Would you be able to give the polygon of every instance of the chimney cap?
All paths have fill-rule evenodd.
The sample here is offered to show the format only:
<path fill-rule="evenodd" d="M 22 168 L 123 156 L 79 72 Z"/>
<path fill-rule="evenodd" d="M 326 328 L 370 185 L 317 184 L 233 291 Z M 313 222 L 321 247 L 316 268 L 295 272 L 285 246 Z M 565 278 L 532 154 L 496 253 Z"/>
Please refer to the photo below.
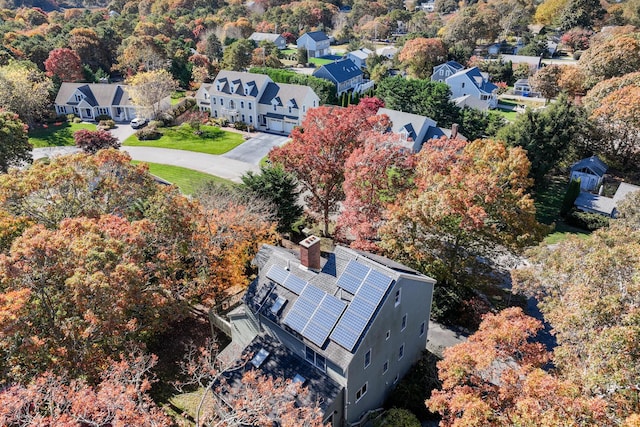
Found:
<path fill-rule="evenodd" d="M 314 235 L 312 235 L 300 242 L 300 245 L 306 248 L 308 248 L 320 242 L 320 238 Z"/>

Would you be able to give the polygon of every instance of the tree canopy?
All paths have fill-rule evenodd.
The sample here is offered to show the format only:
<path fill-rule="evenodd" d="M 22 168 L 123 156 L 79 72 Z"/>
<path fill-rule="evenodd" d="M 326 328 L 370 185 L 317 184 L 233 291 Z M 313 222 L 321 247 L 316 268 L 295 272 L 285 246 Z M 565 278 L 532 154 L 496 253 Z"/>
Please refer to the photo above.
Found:
<path fill-rule="evenodd" d="M 19 118 L 17 114 L 10 112 L 0 110 L 0 173 L 6 173 L 11 166 L 20 166 L 24 163 L 30 163 L 32 159 L 31 151 L 32 147 L 28 140 L 25 124 Z"/>

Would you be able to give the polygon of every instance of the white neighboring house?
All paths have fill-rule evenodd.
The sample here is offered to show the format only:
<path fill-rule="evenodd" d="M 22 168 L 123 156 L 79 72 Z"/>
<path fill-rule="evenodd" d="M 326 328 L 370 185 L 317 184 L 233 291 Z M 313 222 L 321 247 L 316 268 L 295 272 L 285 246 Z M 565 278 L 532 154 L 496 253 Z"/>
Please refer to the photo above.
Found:
<path fill-rule="evenodd" d="M 432 81 L 443 82 L 449 77 L 464 69 L 464 66 L 455 61 L 448 61 L 448 62 L 435 66 L 431 78 Z"/>
<path fill-rule="evenodd" d="M 395 47 L 391 46 L 387 46 L 376 49 L 376 54 L 380 56 L 383 56 L 389 59 L 393 59 L 396 54 L 398 53 L 399 49 Z"/>
<path fill-rule="evenodd" d="M 496 108 L 498 103 L 497 94 L 498 87 L 488 80 L 488 76 L 480 71 L 476 66 L 472 68 L 461 70 L 445 79 L 445 83 L 450 87 L 452 99 L 463 97 L 468 95 L 476 98 L 485 103 L 488 108 Z"/>
<path fill-rule="evenodd" d="M 92 120 L 101 115 L 107 115 L 117 122 L 129 121 L 136 117 L 137 107 L 132 104 L 125 85 L 115 84 L 73 83 L 63 82 L 54 101 L 55 110 L 57 114 L 74 114 L 84 120 Z M 161 101 L 160 111 L 170 108 L 170 99 Z"/>
<path fill-rule="evenodd" d="M 261 41 L 269 41 L 274 43 L 278 48 L 278 49 L 283 50 L 287 48 L 287 44 L 285 39 L 279 34 L 266 33 L 254 32 L 248 39 L 255 41 L 257 46 Z"/>
<path fill-rule="evenodd" d="M 303 34 L 297 40 L 297 47 L 299 48 L 303 47 L 307 50 L 308 58 L 318 57 L 322 57 L 330 54 L 330 39 L 323 31 L 316 31 Z"/>
<path fill-rule="evenodd" d="M 211 117 L 227 119 L 230 123 L 243 122 L 260 130 L 289 134 L 295 126 L 300 126 L 308 110 L 319 106 L 319 98 L 312 89 L 307 86 L 275 83 L 266 75 L 222 70 L 216 77 L 212 84 L 202 84 L 195 97 L 200 111 L 210 112 Z"/>
<path fill-rule="evenodd" d="M 347 53 L 347 58 L 351 60 L 355 65 L 362 69 L 366 68 L 366 61 L 369 56 L 374 52 L 366 48 L 360 48 L 360 49 Z"/>

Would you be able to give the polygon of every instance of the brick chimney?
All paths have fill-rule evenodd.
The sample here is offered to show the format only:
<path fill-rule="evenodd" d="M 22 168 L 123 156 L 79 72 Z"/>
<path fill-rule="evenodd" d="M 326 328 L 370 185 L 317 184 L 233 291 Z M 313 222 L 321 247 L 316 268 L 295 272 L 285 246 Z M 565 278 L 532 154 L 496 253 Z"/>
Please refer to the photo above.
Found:
<path fill-rule="evenodd" d="M 451 127 L 451 135 L 450 139 L 456 139 L 458 135 L 458 125 L 457 123 L 453 123 Z"/>
<path fill-rule="evenodd" d="M 321 266 L 320 264 L 321 258 L 320 243 L 321 239 L 313 235 L 312 235 L 300 242 L 300 259 L 301 265 L 310 269 L 320 270 Z"/>

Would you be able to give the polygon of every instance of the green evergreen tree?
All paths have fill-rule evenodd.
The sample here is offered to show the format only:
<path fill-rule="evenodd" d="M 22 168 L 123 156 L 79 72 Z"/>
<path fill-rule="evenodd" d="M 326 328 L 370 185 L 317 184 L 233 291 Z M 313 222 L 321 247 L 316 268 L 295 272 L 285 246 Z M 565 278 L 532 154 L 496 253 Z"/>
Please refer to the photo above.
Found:
<path fill-rule="evenodd" d="M 255 174 L 250 171 L 241 177 L 244 185 L 249 191 L 253 192 L 262 198 L 271 202 L 275 206 L 277 211 L 278 227 L 279 232 L 290 232 L 294 223 L 300 218 L 303 213 L 303 208 L 298 203 L 300 197 L 300 193 L 297 181 L 294 176 L 287 172 L 280 166 L 260 166 L 260 174 Z"/>
<path fill-rule="evenodd" d="M 581 181 L 579 178 L 571 181 L 569 185 L 566 193 L 563 199 L 561 207 L 560 214 L 564 218 L 573 207 L 575 202 L 580 193 Z"/>

